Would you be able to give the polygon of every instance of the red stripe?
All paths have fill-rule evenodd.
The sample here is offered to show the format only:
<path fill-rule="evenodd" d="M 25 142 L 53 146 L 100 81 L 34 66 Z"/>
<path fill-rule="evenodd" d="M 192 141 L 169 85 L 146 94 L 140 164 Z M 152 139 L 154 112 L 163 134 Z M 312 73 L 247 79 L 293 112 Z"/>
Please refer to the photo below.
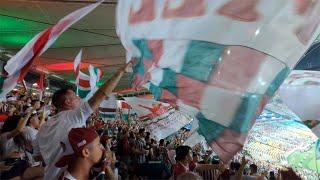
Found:
<path fill-rule="evenodd" d="M 162 102 L 166 102 L 170 104 L 176 104 L 177 98 L 176 96 L 169 91 L 165 89 L 162 89 L 162 91 L 161 98 L 160 98 Z"/>
<path fill-rule="evenodd" d="M 258 0 L 231 0 L 225 4 L 218 10 L 218 14 L 225 16 L 234 20 L 245 22 L 253 22 L 258 21 L 261 15 L 259 14 L 257 9 L 256 8 L 259 2 Z"/>
<path fill-rule="evenodd" d="M 125 109 L 131 109 L 131 106 L 125 102 L 122 102 L 121 105 L 122 108 Z"/>
<path fill-rule="evenodd" d="M 116 112 L 116 109 L 112 108 L 105 108 L 101 107 L 100 106 L 99 111 L 104 112 Z"/>
<path fill-rule="evenodd" d="M 79 79 L 79 85 L 82 87 L 86 88 L 90 88 L 90 81 L 81 79 Z"/>
<path fill-rule="evenodd" d="M 150 40 L 149 42 L 148 40 L 148 45 L 151 51 L 152 51 L 153 57 L 153 63 L 151 65 L 154 63 L 155 63 L 156 67 L 159 67 L 159 62 L 161 58 L 161 57 L 163 54 L 163 40 Z M 148 70 L 150 67 L 152 66 L 148 67 Z M 144 62 L 146 62 L 145 60 Z M 146 72 L 146 69 L 145 70 Z"/>
<path fill-rule="evenodd" d="M 202 82 L 188 77 L 180 74 L 177 74 L 177 91 L 178 89 L 177 95 L 179 99 L 180 99 L 186 104 L 197 108 L 200 109 L 200 105 L 203 94 L 205 90 L 208 85 Z"/>
<path fill-rule="evenodd" d="M 22 81 L 27 73 L 28 73 L 29 69 L 30 69 L 33 62 L 38 56 L 41 52 L 44 47 L 48 41 L 52 30 L 52 28 L 50 28 L 46 30 L 36 42 L 33 47 L 33 55 L 32 57 L 26 65 L 21 69 L 18 81 Z M 26 60 L 27 62 L 27 59 Z"/>
<path fill-rule="evenodd" d="M 206 2 L 203 0 L 196 0 L 198 1 L 192 0 L 184 0 L 179 7 L 173 8 L 172 9 L 170 5 L 171 3 L 170 1 L 166 1 L 164 8 L 162 17 L 163 17 L 166 19 L 176 18 L 195 17 L 201 16 L 205 14 L 206 8 Z"/>
<path fill-rule="evenodd" d="M 266 55 L 258 51 L 244 47 L 238 46 L 230 46 L 226 48 L 222 56 L 222 60 L 215 71 L 213 74 L 212 72 L 210 85 L 234 91 L 244 92 L 243 93 L 247 92 L 248 88 L 259 72 L 261 67 L 266 60 Z"/>
<path fill-rule="evenodd" d="M 100 72 L 100 74 L 99 78 L 101 79 L 102 78 L 104 74 L 102 70 L 99 68 L 98 68 Z"/>
<path fill-rule="evenodd" d="M 129 21 L 130 24 L 134 24 L 144 22 L 152 21 L 155 17 L 155 0 L 142 0 L 140 7 L 141 8 L 137 11 L 135 11 L 133 7 L 130 8 Z"/>
<path fill-rule="evenodd" d="M 229 129 L 226 129 L 220 134 L 217 140 L 213 141 L 210 145 L 213 150 L 219 155 L 220 159 L 224 162 L 229 162 L 235 154 L 241 150 L 246 139 L 246 136 L 236 132 Z"/>
<path fill-rule="evenodd" d="M 70 18 L 66 19 L 65 19 L 59 22 L 55 25 L 51 35 L 51 37 L 54 37 L 59 35 L 59 33 L 61 33 L 64 28 L 70 24 L 75 20 L 73 16 L 73 18 L 68 17 Z"/>
<path fill-rule="evenodd" d="M 80 71 L 80 65 L 77 65 L 75 73 L 76 78 L 78 78 Z"/>
<path fill-rule="evenodd" d="M 44 90 L 45 84 L 45 77 L 44 73 L 41 73 L 40 76 L 38 83 L 38 86 L 40 90 Z"/>

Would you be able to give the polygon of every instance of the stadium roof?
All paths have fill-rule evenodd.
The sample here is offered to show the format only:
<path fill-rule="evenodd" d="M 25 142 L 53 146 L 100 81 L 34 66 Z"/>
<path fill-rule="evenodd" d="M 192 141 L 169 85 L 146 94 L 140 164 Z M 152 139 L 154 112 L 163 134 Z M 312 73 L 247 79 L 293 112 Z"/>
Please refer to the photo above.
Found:
<path fill-rule="evenodd" d="M 91 13 L 74 25 L 67 31 L 39 58 L 35 62 L 33 69 L 35 71 L 44 71 L 69 82 L 74 82 L 73 67 L 73 62 L 76 55 L 82 47 L 83 53 L 82 67 L 84 71 L 89 64 L 102 68 L 105 74 L 104 79 L 109 77 L 120 67 L 124 65 L 125 61 L 125 52 L 116 34 L 115 25 L 115 14 L 116 0 L 107 0 Z M 95 2 L 90 0 L 0 0 L 0 60 L 4 60 L 17 52 L 36 34 L 54 24 L 60 19 L 69 13 L 86 5 Z M 307 56 L 301 60 L 297 67 L 299 69 L 320 70 L 320 63 L 317 59 L 320 55 L 320 44 L 316 43 L 311 49 Z M 121 81 L 117 89 L 124 89 L 129 87 L 131 75 L 127 74 Z M 7 53 L 8 57 L 2 57 Z M 34 76 L 28 76 L 29 78 Z"/>

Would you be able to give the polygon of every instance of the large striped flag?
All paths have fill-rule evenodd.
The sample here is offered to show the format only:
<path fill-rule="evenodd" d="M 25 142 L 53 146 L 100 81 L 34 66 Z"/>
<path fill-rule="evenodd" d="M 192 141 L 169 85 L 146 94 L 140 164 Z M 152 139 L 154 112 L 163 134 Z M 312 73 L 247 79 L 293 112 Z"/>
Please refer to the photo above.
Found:
<path fill-rule="evenodd" d="M 194 115 L 198 121 L 194 127 L 198 129 L 195 135 L 203 136 L 223 161 L 228 161 L 241 149 L 248 133 L 256 118 L 295 65 L 319 33 L 320 13 L 320 0 L 303 2 L 288 0 L 222 0 L 218 1 L 208 0 L 183 0 L 179 1 L 167 0 L 138 0 L 119 0 L 117 7 L 117 31 L 123 45 L 127 51 L 127 61 L 135 60 L 133 85 L 137 87 L 145 86 L 154 94 L 155 98 L 177 104 L 180 108 Z"/>
<path fill-rule="evenodd" d="M 133 110 L 132 112 L 132 107 L 127 103 L 124 101 L 120 101 L 120 105 L 121 109 L 120 108 L 119 115 L 122 117 L 120 117 L 122 120 L 129 121 L 129 116 L 134 114 Z"/>
<path fill-rule="evenodd" d="M 6 72 L 1 76 L 0 83 L 1 88 L 0 91 L 0 97 L 5 97 L 7 93 L 11 91 L 16 85 L 20 81 L 22 81 L 29 70 L 35 59 L 41 55 L 55 42 L 58 37 L 72 25 L 77 22 L 93 10 L 103 2 L 103 0 L 96 3 L 87 6 L 77 10 L 73 12 L 66 16 L 53 26 L 39 33 L 33 38 L 14 56 L 9 60 L 4 68 Z"/>
<path fill-rule="evenodd" d="M 111 120 L 115 120 L 117 115 L 117 99 L 115 95 L 116 94 L 110 94 L 107 99 L 103 101 L 99 107 L 99 113 L 101 118 L 105 121 Z"/>
<path fill-rule="evenodd" d="M 98 68 L 95 67 L 91 65 L 89 65 L 89 72 L 90 76 L 89 76 L 81 71 L 80 69 L 82 53 L 82 48 L 77 55 L 75 59 L 74 64 L 75 81 L 77 88 L 77 94 L 81 99 L 88 100 L 93 94 L 97 89 L 97 84 L 103 75 L 102 71 Z"/>

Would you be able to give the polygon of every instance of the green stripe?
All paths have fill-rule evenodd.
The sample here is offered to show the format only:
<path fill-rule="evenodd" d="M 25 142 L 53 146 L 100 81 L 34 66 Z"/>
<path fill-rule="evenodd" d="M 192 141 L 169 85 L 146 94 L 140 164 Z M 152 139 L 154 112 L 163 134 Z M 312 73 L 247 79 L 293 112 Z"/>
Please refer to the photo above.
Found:
<path fill-rule="evenodd" d="M 172 93 L 172 94 L 177 95 L 177 81 L 176 74 L 173 70 L 166 68 L 167 69 L 163 69 L 163 75 L 161 83 L 160 82 L 159 87 L 167 90 Z"/>
<path fill-rule="evenodd" d="M 2 76 L 0 76 L 0 93 L 4 92 L 3 91 L 3 88 L 4 82 L 6 78 Z"/>
<path fill-rule="evenodd" d="M 155 99 L 158 100 L 161 98 L 162 93 L 162 89 L 161 88 L 157 86 L 152 83 L 150 83 L 150 85 L 149 89 L 152 94 L 153 94 Z"/>
<path fill-rule="evenodd" d="M 260 95 L 252 93 L 247 93 L 242 97 L 241 98 L 241 103 L 237 110 L 230 126 L 230 130 L 231 129 L 239 133 L 248 133 L 248 132 L 250 128 L 260 103 L 262 99 L 262 95 Z"/>
<path fill-rule="evenodd" d="M 95 67 L 94 66 L 94 71 L 97 76 L 99 75 L 99 68 Z"/>
<path fill-rule="evenodd" d="M 117 116 L 115 114 L 111 114 L 99 113 L 100 115 L 100 117 L 105 118 L 114 118 Z"/>
<path fill-rule="evenodd" d="M 82 99 L 86 98 L 87 96 L 90 92 L 90 90 L 84 90 L 77 88 L 77 95 Z"/>
<path fill-rule="evenodd" d="M 193 79 L 194 79 L 202 81 L 208 81 L 210 77 L 212 72 L 216 69 L 217 65 L 220 63 L 222 54 L 225 48 L 225 46 L 213 43 L 202 41 L 191 41 L 188 48 L 184 58 L 183 67 L 180 73 Z"/>
<path fill-rule="evenodd" d="M 289 74 L 290 73 L 290 69 L 286 66 L 283 70 L 281 70 L 272 82 L 268 88 L 266 92 L 266 95 L 271 98 L 274 94 L 276 91 L 280 86 Z"/>
<path fill-rule="evenodd" d="M 204 115 L 202 113 L 198 113 L 196 116 L 196 117 L 199 121 L 199 126 L 198 133 L 203 136 L 204 136 L 206 140 L 210 143 L 217 139 L 226 128 L 227 127 L 222 126 L 222 125 L 211 120 L 206 119 Z"/>
<path fill-rule="evenodd" d="M 133 72 L 139 74 L 143 76 L 145 72 L 144 65 L 143 61 L 147 60 L 148 61 L 152 61 L 153 59 L 153 55 L 151 51 L 148 46 L 148 41 L 146 40 L 134 40 L 133 42 L 135 45 L 140 51 L 141 55 L 140 57 L 136 57 L 135 60 L 137 61 L 134 67 L 133 68 Z"/>
<path fill-rule="evenodd" d="M 134 45 L 140 50 L 141 54 L 141 56 L 142 58 L 151 60 L 153 59 L 153 55 L 151 51 L 148 46 L 148 41 L 143 39 L 139 40 L 133 40 Z"/>

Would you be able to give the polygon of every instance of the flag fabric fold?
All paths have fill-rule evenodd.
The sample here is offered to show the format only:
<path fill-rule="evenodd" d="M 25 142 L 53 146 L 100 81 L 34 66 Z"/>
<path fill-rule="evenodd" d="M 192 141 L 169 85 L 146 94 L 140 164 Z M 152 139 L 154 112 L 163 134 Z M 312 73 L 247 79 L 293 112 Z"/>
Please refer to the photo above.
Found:
<path fill-rule="evenodd" d="M 14 56 L 9 60 L 4 68 L 6 72 L 2 74 L 1 83 L 0 97 L 5 97 L 7 93 L 9 93 L 16 85 L 20 81 L 22 81 L 32 65 L 34 60 L 44 53 L 56 40 L 59 36 L 71 26 L 77 22 L 85 16 L 92 11 L 104 1 L 99 1 L 99 2 L 91 4 L 75 11 L 66 16 L 58 22 L 53 26 L 39 33 L 33 38 Z"/>
<path fill-rule="evenodd" d="M 197 133 L 204 137 L 214 151 L 226 162 L 232 158 L 234 154 L 241 150 L 247 135 L 256 118 L 295 65 L 319 33 L 320 13 L 320 1 L 315 1 L 307 6 L 305 11 L 298 11 L 300 4 L 290 0 L 279 1 L 275 0 L 225 0 L 219 1 L 200 0 L 196 4 L 192 1 L 184 0 L 178 3 L 172 1 L 152 0 L 142 0 L 137 3 L 133 0 L 119 0 L 117 7 L 117 32 L 123 45 L 127 51 L 127 61 L 135 60 L 133 87 L 147 87 L 154 95 L 156 99 L 176 104 L 194 116 L 197 120 Z"/>

